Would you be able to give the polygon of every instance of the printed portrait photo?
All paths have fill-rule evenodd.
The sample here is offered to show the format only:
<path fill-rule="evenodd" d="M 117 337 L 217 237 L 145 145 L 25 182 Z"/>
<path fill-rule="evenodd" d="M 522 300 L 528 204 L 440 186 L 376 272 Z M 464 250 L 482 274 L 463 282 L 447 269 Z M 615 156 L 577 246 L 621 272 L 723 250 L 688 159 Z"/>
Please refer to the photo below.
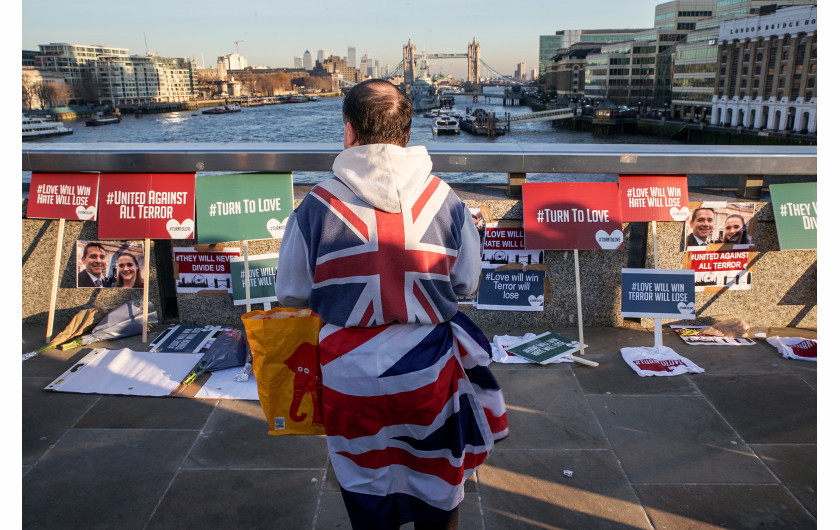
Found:
<path fill-rule="evenodd" d="M 144 288 L 144 251 L 142 243 L 134 243 L 114 241 L 89 241 L 77 240 L 76 249 L 77 277 L 77 288 L 119 288 L 140 289 Z"/>
<path fill-rule="evenodd" d="M 708 245 L 724 244 L 734 246 L 721 248 L 745 249 L 752 245 L 754 249 L 753 236 L 755 228 L 751 221 L 755 214 L 755 203 L 715 202 L 691 203 L 689 215 L 685 222 L 684 240 L 683 251 L 700 250 L 706 250 Z"/>

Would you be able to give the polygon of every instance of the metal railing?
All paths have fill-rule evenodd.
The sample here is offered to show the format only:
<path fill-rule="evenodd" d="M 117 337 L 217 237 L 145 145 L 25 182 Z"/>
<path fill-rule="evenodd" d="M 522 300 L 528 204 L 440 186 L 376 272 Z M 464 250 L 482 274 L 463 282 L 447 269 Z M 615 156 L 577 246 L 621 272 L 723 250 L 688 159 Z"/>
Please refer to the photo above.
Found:
<path fill-rule="evenodd" d="M 732 178 L 731 187 L 738 187 L 741 197 L 752 198 L 761 186 L 763 177 L 771 175 L 813 176 L 817 174 L 817 146 L 654 145 L 650 144 L 526 144 L 511 143 L 481 144 L 463 143 L 451 145 L 432 145 L 427 148 L 432 159 L 434 173 L 508 173 L 508 195 L 519 196 L 528 173 L 725 175 Z M 310 143 L 41 143 L 25 145 L 22 150 L 22 170 L 27 171 L 50 172 L 185 172 L 250 171 L 315 172 L 330 171 L 335 157 L 343 150 L 340 144 Z"/>

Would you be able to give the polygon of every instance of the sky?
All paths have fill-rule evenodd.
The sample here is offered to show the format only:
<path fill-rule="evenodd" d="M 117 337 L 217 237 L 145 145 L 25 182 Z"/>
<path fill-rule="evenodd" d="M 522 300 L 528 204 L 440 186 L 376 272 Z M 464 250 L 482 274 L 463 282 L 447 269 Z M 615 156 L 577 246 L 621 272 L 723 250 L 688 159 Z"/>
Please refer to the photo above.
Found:
<path fill-rule="evenodd" d="M 646 28 L 653 26 L 654 8 L 665 0 L 591 0 L 586 2 L 562 0 L 518 2 L 491 0 L 396 0 L 333 0 L 282 2 L 264 0 L 187 2 L 152 0 L 141 2 L 120 1 L 107 3 L 84 0 L 22 0 L 22 50 L 37 50 L 39 44 L 58 42 L 105 45 L 128 49 L 130 54 L 141 55 L 150 52 L 166 57 L 193 57 L 199 66 L 213 67 L 218 56 L 237 52 L 235 41 L 239 41 L 239 51 L 251 66 L 294 67 L 294 58 L 309 50 L 315 61 L 319 48 L 341 57 L 346 56 L 348 46 L 356 46 L 357 61 L 366 53 L 393 69 L 402 59 L 402 47 L 411 39 L 419 53 L 466 53 L 468 44 L 475 38 L 481 48 L 481 59 L 495 70 L 511 76 L 519 62 L 525 62 L 527 72 L 538 67 L 539 35 L 551 35 L 561 29 Z M 459 78 L 466 76 L 466 59 L 450 59 L 431 62 L 431 73 L 451 74 Z"/>

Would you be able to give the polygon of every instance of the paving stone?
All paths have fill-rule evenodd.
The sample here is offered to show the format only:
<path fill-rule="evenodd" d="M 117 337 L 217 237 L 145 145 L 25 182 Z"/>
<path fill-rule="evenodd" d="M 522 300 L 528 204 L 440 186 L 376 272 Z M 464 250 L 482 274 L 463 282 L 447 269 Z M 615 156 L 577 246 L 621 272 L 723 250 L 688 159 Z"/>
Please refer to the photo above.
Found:
<path fill-rule="evenodd" d="M 100 397 L 96 395 L 53 392 L 42 390 L 52 382 L 53 378 L 25 377 L 22 380 L 22 448 L 23 464 L 33 464 L 73 426 L 77 423 L 84 414 Z"/>
<path fill-rule="evenodd" d="M 621 463 L 632 483 L 772 483 L 776 481 L 760 461 L 718 414 L 702 397 L 684 396 L 588 396 L 589 401 Z"/>
<path fill-rule="evenodd" d="M 314 527 L 315 530 L 341 529 L 350 530 L 352 529 L 349 517 L 347 514 L 340 491 L 324 491 L 321 496 L 318 511 L 318 515 Z"/>
<path fill-rule="evenodd" d="M 519 369 L 511 369 L 494 372 L 505 398 L 510 434 L 507 438 L 498 443 L 497 448 L 506 449 L 607 448 L 607 442 L 586 402 L 585 398 L 571 370 L 553 367 L 556 365 L 518 365 Z"/>
<path fill-rule="evenodd" d="M 655 528 L 737 528 L 741 529 L 766 528 L 790 528 L 803 529 L 816 528 L 816 520 L 809 515 L 783 487 L 775 485 L 640 485 L 636 487 L 639 497 Z"/>
<path fill-rule="evenodd" d="M 705 370 L 705 374 L 786 374 L 790 372 L 788 364 L 763 341 L 759 339 L 754 345 L 744 346 L 694 345 L 688 345 L 668 327 L 663 327 L 663 345 L 672 349 L 680 355 L 686 357 Z"/>
<path fill-rule="evenodd" d="M 699 389 L 734 429 L 740 433 L 747 444 L 817 443 L 817 391 L 796 376 L 775 375 L 757 376 L 708 376 L 694 380 Z"/>
<path fill-rule="evenodd" d="M 175 478 L 169 490 L 146 528 L 151 529 L 192 528 L 196 529 L 219 528 L 273 529 L 284 528 L 294 529 L 311 528 L 316 511 L 322 472 L 315 470 L 227 470 L 182 470 Z"/>
<path fill-rule="evenodd" d="M 140 529 L 145 525 L 195 439 L 197 433 L 188 431 L 71 429 L 49 453 L 42 458 L 24 478 L 22 485 L 23 499 L 22 508 L 24 528 Z"/>
<path fill-rule="evenodd" d="M 78 423 L 77 428 L 148 428 L 198 430 L 204 425 L 216 404 L 216 400 L 203 400 L 168 397 L 133 396 L 121 396 L 103 395 Z"/>
<path fill-rule="evenodd" d="M 646 517 L 613 452 L 609 450 L 503 450 L 493 454 L 487 464 L 479 469 L 478 483 L 485 523 L 484 529 L 576 528 L 651 528 Z M 564 470 L 572 471 L 572 477 L 565 476 Z"/>
<path fill-rule="evenodd" d="M 328 457 L 325 437 L 321 435 L 269 435 L 267 421 L 258 401 L 221 400 L 210 416 L 184 466 L 188 468 L 223 468 L 324 469 Z"/>
<path fill-rule="evenodd" d="M 619 348 L 618 352 L 592 351 L 585 358 L 599 363 L 599 367 L 588 367 L 577 364 L 574 368 L 574 375 L 586 395 L 594 394 L 613 395 L 655 395 L 662 394 L 685 395 L 697 395 L 698 391 L 691 381 L 692 375 L 688 374 L 664 377 L 641 377 L 624 361 Z"/>
<path fill-rule="evenodd" d="M 753 445 L 753 450 L 812 515 L 816 518 L 817 510 L 817 445 Z"/>

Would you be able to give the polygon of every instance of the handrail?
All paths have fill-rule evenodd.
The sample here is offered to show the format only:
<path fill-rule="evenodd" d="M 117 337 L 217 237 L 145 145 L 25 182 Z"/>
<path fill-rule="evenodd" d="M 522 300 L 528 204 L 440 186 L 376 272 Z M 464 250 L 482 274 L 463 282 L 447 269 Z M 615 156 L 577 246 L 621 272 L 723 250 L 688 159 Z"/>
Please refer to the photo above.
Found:
<path fill-rule="evenodd" d="M 529 144 L 507 143 L 485 144 L 462 143 L 458 144 L 427 146 L 435 173 L 474 172 L 521 174 L 538 173 L 751 175 L 817 175 L 817 146 L 780 146 L 613 144 Z M 330 171 L 335 158 L 342 149 L 341 144 L 327 143 L 33 143 L 22 147 L 22 169 L 26 171 L 59 172 L 96 171 L 105 172 L 273 171 Z"/>

